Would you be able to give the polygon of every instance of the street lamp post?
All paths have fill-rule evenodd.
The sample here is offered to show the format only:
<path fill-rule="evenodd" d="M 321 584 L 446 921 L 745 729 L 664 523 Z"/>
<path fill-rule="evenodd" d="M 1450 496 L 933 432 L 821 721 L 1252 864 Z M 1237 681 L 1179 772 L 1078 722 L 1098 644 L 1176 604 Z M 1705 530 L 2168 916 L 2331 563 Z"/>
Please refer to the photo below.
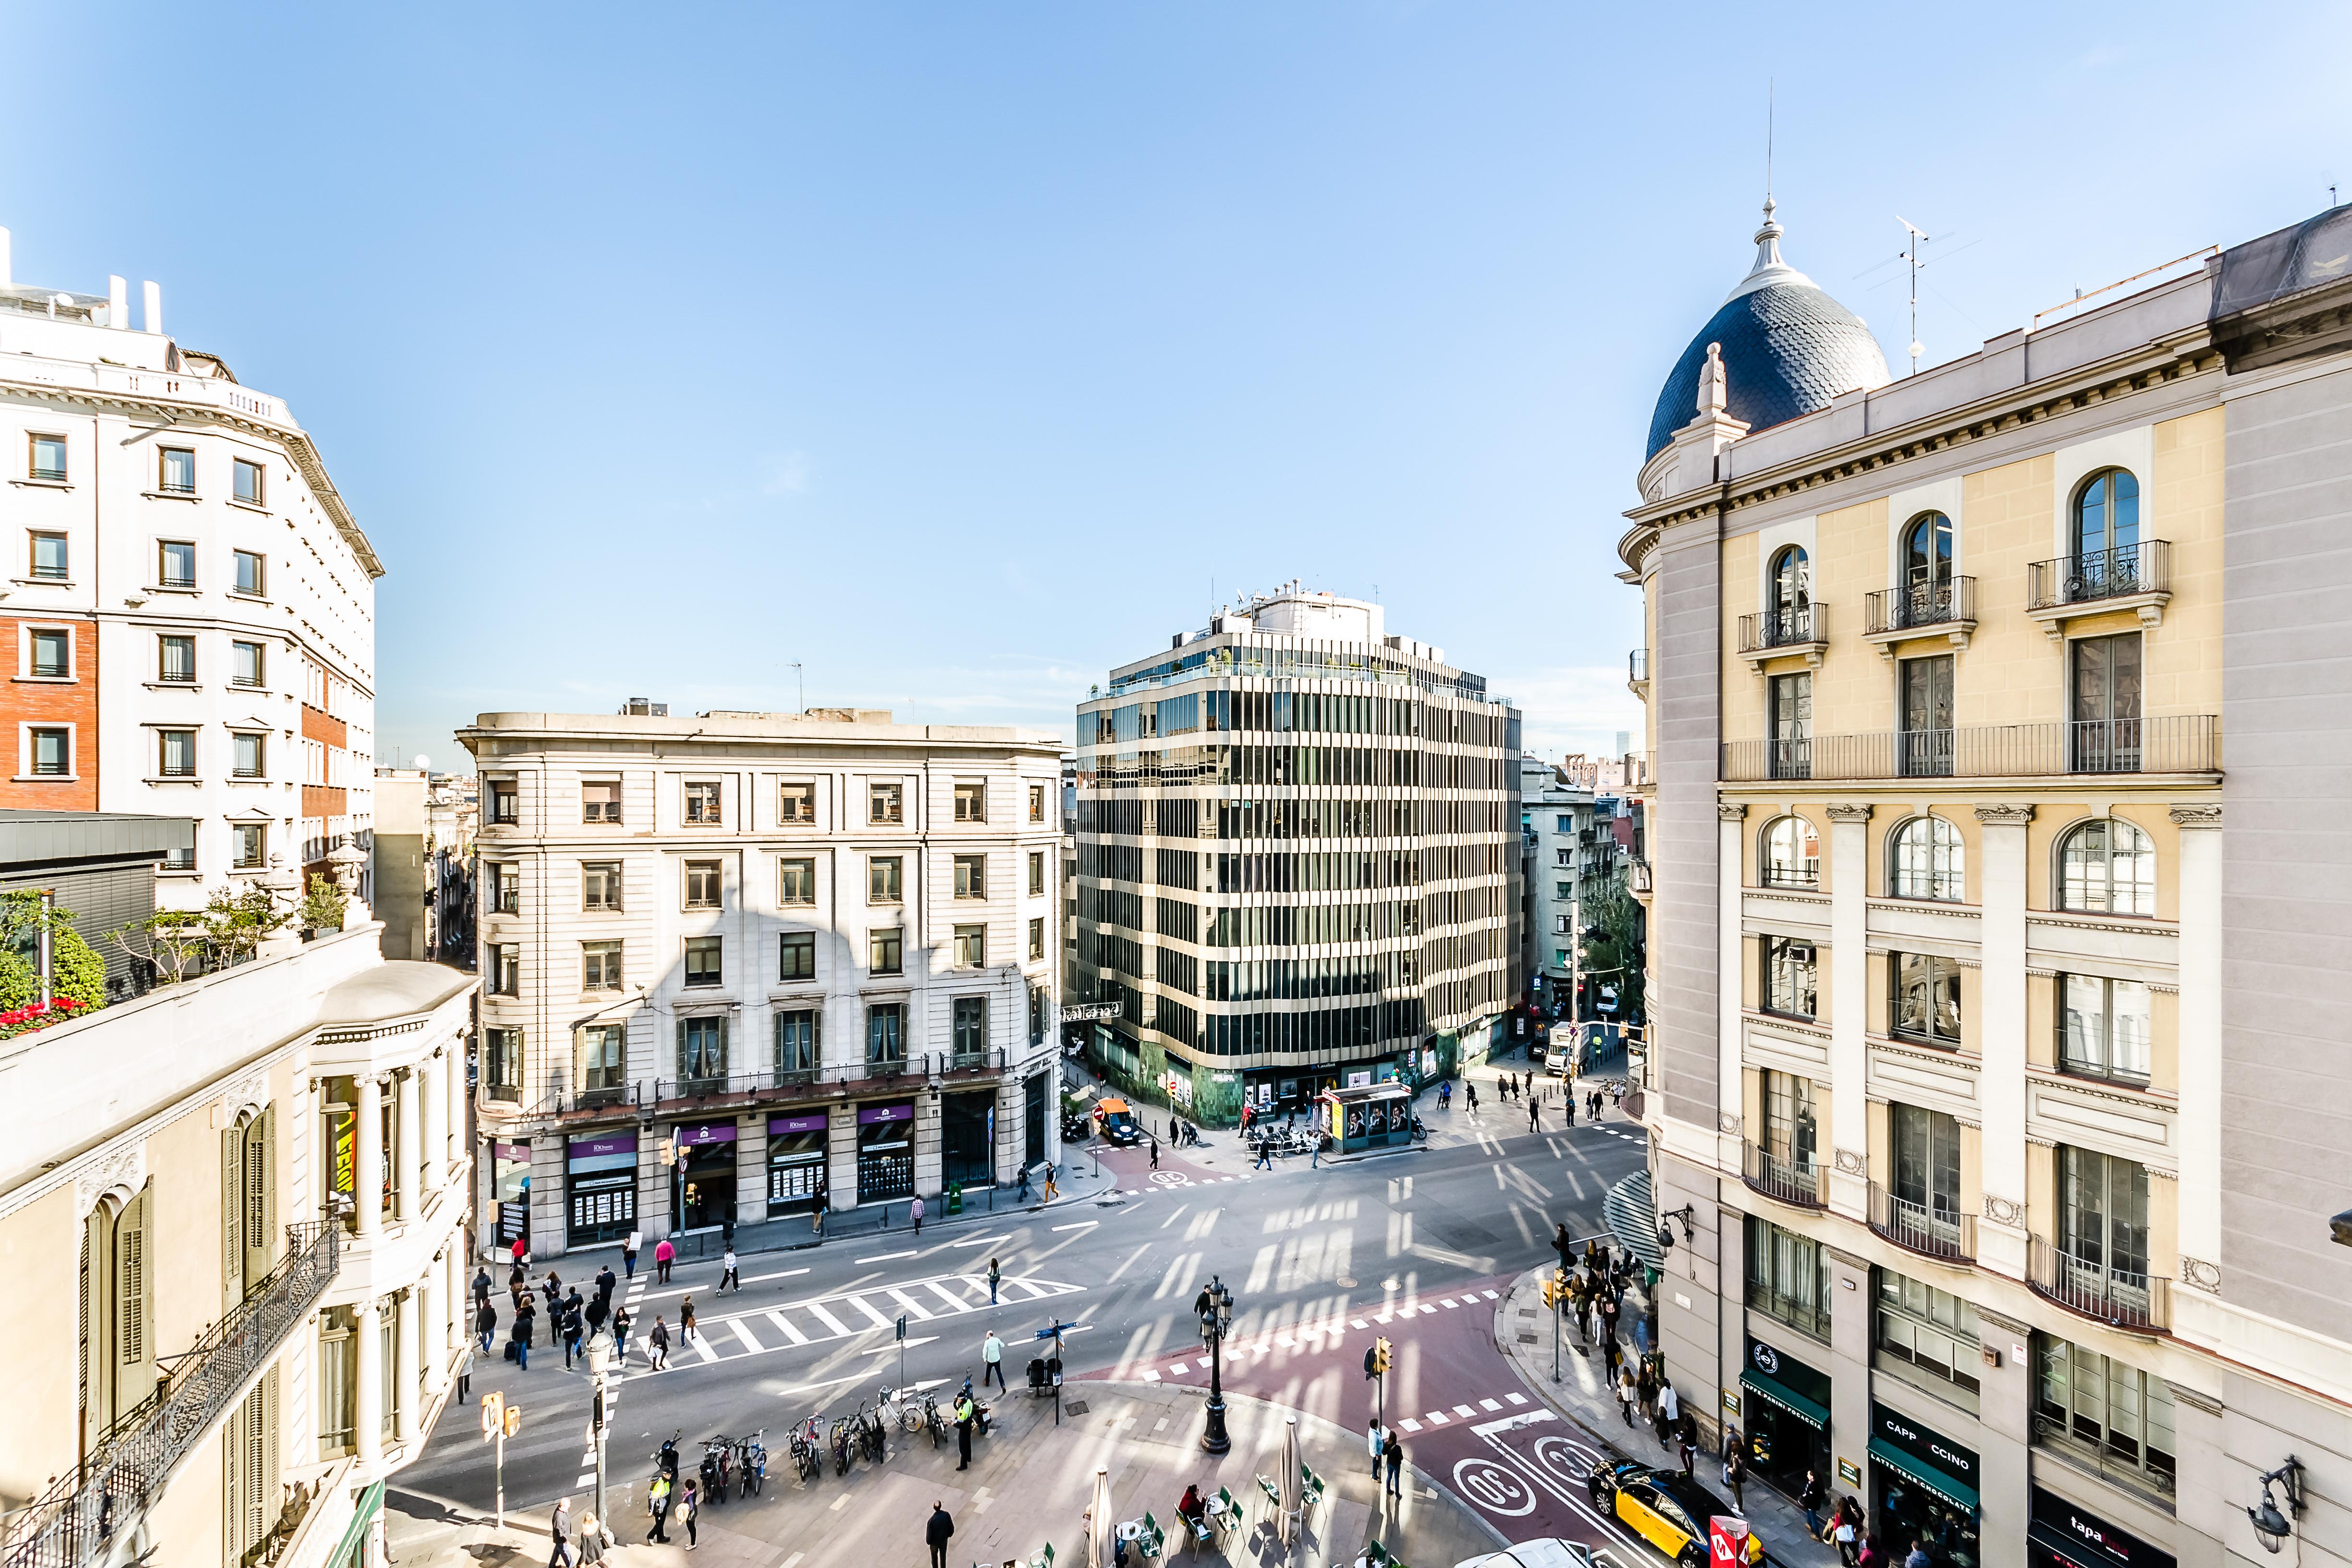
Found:
<path fill-rule="evenodd" d="M 593 1381 L 591 1435 L 595 1464 L 594 1499 L 593 1509 L 600 1528 L 606 1525 L 605 1503 L 607 1374 L 612 1365 L 614 1344 L 609 1330 L 600 1326 L 589 1341 L 585 1352 L 588 1368 Z"/>
<path fill-rule="evenodd" d="M 1194 1304 L 1202 1341 L 1212 1352 L 1212 1384 L 1202 1443 L 1204 1451 L 1223 1455 L 1232 1447 L 1226 1427 L 1226 1408 L 1222 1394 L 1222 1343 L 1231 1331 L 1233 1318 L 1233 1295 L 1215 1276 L 1201 1292 Z"/>

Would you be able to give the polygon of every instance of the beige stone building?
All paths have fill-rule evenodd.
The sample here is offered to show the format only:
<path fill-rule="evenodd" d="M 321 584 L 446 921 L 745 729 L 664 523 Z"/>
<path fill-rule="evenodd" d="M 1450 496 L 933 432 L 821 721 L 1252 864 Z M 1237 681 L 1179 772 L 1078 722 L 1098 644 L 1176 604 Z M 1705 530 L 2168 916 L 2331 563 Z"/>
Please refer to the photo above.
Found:
<path fill-rule="evenodd" d="M 1769 205 L 1755 268 L 1693 342 L 1662 395 L 1622 557 L 1645 597 L 1651 862 L 1633 878 L 1651 908 L 1648 1096 L 1658 1211 L 1672 1229 L 1658 1330 L 1685 1405 L 1747 1445 L 1759 1474 L 1794 1493 L 1807 1473 L 1862 1499 L 1899 1557 L 1917 1536 L 1941 1563 L 2209 1563 L 2288 1547 L 2306 1564 L 2352 1558 L 2352 1251 L 2331 1242 L 2329 1217 L 2352 1204 L 2341 939 L 2351 924 L 2340 835 L 2351 643 L 2342 542 L 2352 489 L 2347 209 L 2059 313 L 1952 363 L 1893 382 L 1865 327 L 1782 260 Z M 2266 1500 L 2288 1532 L 2262 1542 L 2248 1512 Z"/>
<path fill-rule="evenodd" d="M 18 1115 L 0 1153 L 0 1263 L 12 1285 L 9 1355 L 0 1360 L 0 1563 L 363 1568 L 383 1562 L 377 1518 L 384 1477 L 418 1453 L 447 1393 L 465 1339 L 466 1036 L 473 980 L 446 967 L 382 960 L 379 925 L 370 921 L 30 1035 L 0 1041 L 0 1080 Z"/>

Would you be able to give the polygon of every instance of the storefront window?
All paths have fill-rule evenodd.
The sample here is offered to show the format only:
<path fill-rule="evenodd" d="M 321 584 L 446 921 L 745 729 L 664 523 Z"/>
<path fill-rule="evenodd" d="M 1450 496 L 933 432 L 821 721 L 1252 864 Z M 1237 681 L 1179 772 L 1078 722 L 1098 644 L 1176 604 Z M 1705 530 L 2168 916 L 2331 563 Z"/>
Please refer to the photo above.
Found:
<path fill-rule="evenodd" d="M 737 1152 L 738 1130 L 732 1122 L 679 1126 L 676 1131 L 677 1161 L 673 1207 L 684 1230 L 709 1229 L 732 1223 L 736 1215 Z"/>
<path fill-rule="evenodd" d="M 1876 1531 L 1896 1561 L 1908 1554 L 1915 1542 L 1924 1547 L 1937 1568 L 1979 1568 L 1978 1480 L 1980 1473 L 1978 1454 L 1885 1405 L 1873 1404 L 1869 1449 Z"/>
<path fill-rule="evenodd" d="M 1746 1440 L 1752 1467 L 1757 1475 L 1793 1499 L 1802 1493 L 1809 1474 L 1829 1488 L 1832 1481 L 1828 1429 L 1832 1379 L 1776 1345 L 1750 1337 L 1740 1382 Z"/>
<path fill-rule="evenodd" d="M 814 1207 L 825 1189 L 829 1117 L 820 1113 L 770 1119 L 768 1136 L 768 1202 L 772 1217 L 780 1211 L 803 1210 Z"/>
<path fill-rule="evenodd" d="M 992 1183 L 996 1093 L 992 1089 L 944 1096 L 941 1102 L 941 1143 L 943 1180 L 971 1185 Z"/>
<path fill-rule="evenodd" d="M 568 1187 L 567 1246 L 589 1246 L 624 1238 L 636 1228 L 637 1138 L 634 1132 L 570 1142 L 568 1145 L 567 1173 Z"/>
<path fill-rule="evenodd" d="M 527 1236 L 530 1191 L 530 1149 L 528 1141 L 515 1143 L 492 1143 L 492 1180 L 497 1210 L 497 1240 L 502 1248 Z"/>
<path fill-rule="evenodd" d="M 912 1197 L 914 1192 L 913 1103 L 906 1101 L 862 1107 L 857 1113 L 857 1203 L 862 1204 Z"/>

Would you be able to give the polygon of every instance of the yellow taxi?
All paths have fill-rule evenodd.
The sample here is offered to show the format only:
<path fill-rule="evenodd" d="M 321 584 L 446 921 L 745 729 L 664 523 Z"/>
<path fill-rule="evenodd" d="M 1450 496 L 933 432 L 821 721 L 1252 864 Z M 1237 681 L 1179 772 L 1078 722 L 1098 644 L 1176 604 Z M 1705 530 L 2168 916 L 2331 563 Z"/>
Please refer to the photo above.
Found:
<path fill-rule="evenodd" d="M 1684 1568 L 1704 1568 L 1708 1562 L 1708 1520 L 1714 1515 L 1731 1515 L 1731 1510 L 1678 1469 L 1655 1468 L 1631 1462 L 1595 1468 L 1588 1478 L 1588 1490 L 1594 1507 L 1611 1514 Z"/>

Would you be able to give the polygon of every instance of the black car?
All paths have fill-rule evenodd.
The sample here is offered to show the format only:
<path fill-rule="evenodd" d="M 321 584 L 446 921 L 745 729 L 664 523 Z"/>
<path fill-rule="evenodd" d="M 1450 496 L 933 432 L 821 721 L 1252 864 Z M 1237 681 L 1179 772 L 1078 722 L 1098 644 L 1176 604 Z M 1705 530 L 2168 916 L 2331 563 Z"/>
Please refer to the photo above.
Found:
<path fill-rule="evenodd" d="M 1657 1468 L 1629 1462 L 1598 1468 L 1588 1476 L 1588 1490 L 1594 1506 L 1613 1515 L 1684 1568 L 1705 1568 L 1708 1561 L 1708 1520 L 1734 1512 L 1677 1468 Z"/>

